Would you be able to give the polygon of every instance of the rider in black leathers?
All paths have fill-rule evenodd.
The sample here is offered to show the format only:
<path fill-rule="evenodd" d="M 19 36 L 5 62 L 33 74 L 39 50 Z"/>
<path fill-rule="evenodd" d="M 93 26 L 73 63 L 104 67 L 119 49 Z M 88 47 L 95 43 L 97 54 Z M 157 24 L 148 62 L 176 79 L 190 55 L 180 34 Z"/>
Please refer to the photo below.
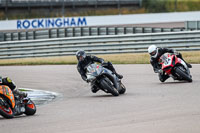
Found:
<path fill-rule="evenodd" d="M 85 67 L 90 63 L 92 63 L 97 62 L 102 64 L 102 66 L 110 70 L 120 79 L 124 78 L 123 77 L 123 76 L 117 73 L 111 62 L 106 62 L 101 58 L 99 58 L 95 56 L 91 55 L 88 55 L 84 52 L 86 51 L 80 50 L 76 52 L 76 56 L 78 61 L 77 67 L 78 71 L 79 72 L 81 76 L 84 81 L 88 82 L 86 75 L 86 69 Z M 96 88 L 96 86 L 92 86 L 94 87 L 91 87 L 92 92 L 95 93 L 100 89 Z"/>
<path fill-rule="evenodd" d="M 159 73 L 159 79 L 162 83 L 163 82 L 169 78 L 169 76 L 164 73 L 166 72 L 163 72 L 161 68 L 161 64 L 158 63 L 159 60 L 162 55 L 166 53 L 172 53 L 176 54 L 177 57 L 182 59 L 186 64 L 189 68 L 192 68 L 191 64 L 187 63 L 182 57 L 182 54 L 172 49 L 166 48 L 161 48 L 154 45 L 150 45 L 152 46 L 149 46 L 148 51 L 151 57 L 150 62 L 153 67 L 153 69 L 155 73 Z"/>
<path fill-rule="evenodd" d="M 0 77 L 0 85 L 7 85 L 12 91 L 15 96 L 17 95 L 21 97 L 27 97 L 27 93 L 20 91 L 17 89 L 15 83 L 8 77 L 4 78 Z"/>

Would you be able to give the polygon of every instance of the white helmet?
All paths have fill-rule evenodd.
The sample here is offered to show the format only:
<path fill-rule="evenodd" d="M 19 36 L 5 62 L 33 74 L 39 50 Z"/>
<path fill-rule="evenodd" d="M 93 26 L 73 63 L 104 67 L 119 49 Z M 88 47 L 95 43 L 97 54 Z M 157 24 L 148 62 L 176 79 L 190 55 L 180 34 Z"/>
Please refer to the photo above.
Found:
<path fill-rule="evenodd" d="M 156 45 L 150 45 L 148 48 L 148 52 L 151 56 L 152 58 L 156 58 L 158 54 L 158 49 Z"/>

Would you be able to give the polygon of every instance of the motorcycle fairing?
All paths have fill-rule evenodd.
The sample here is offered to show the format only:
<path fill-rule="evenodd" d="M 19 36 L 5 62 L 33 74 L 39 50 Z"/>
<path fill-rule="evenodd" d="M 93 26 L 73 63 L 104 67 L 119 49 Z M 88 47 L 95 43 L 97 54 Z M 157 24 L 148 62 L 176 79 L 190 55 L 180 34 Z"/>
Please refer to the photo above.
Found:
<path fill-rule="evenodd" d="M 99 75 L 106 75 L 113 83 L 114 85 L 118 90 L 119 86 L 116 79 L 117 79 L 116 75 L 112 74 L 112 71 L 108 70 L 110 69 L 105 68 L 100 65 L 98 65 L 94 63 L 95 64 L 90 64 L 87 68 L 87 73 L 86 75 L 89 80 L 93 80 Z"/>
<path fill-rule="evenodd" d="M 180 65 L 184 67 L 187 72 L 190 73 L 189 69 L 186 64 L 183 60 L 177 57 L 175 56 L 177 55 L 171 55 L 168 53 L 166 53 L 162 56 L 161 57 L 162 63 L 161 61 L 162 66 L 162 70 L 164 70 L 167 74 L 173 78 L 174 78 L 174 75 L 172 73 L 173 69 L 171 68 L 175 68 L 175 67 Z"/>
<path fill-rule="evenodd" d="M 0 95 L 2 95 L 6 97 L 10 100 L 12 107 L 13 109 L 15 106 L 15 101 L 14 96 L 12 91 L 8 86 L 4 85 L 0 85 Z"/>

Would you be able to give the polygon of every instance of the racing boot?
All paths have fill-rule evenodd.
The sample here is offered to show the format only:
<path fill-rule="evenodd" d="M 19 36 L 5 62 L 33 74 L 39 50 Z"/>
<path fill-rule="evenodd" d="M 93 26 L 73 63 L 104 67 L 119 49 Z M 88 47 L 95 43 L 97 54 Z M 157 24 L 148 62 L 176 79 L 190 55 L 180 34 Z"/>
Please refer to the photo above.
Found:
<path fill-rule="evenodd" d="M 107 65 L 107 67 L 105 67 L 112 71 L 112 73 L 116 75 L 120 80 L 121 78 L 122 80 L 123 76 L 117 73 L 111 62 L 108 62 Z"/>
<path fill-rule="evenodd" d="M 182 59 L 186 64 L 188 68 L 192 68 L 192 65 L 188 63 L 183 59 Z"/>
<path fill-rule="evenodd" d="M 122 77 L 124 76 L 117 73 L 114 74 L 120 79 L 124 78 Z"/>
<path fill-rule="evenodd" d="M 186 64 L 188 68 L 192 68 L 192 65 L 188 63 L 182 58 L 182 59 Z"/>
<path fill-rule="evenodd" d="M 181 54 L 179 54 L 179 56 L 186 64 L 188 68 L 192 68 L 192 65 L 188 63 L 183 59 Z"/>
<path fill-rule="evenodd" d="M 192 68 L 192 65 L 186 62 L 185 62 L 188 67 L 188 68 Z"/>
<path fill-rule="evenodd" d="M 95 93 L 99 90 L 98 87 L 96 87 L 95 85 L 91 87 L 91 91 L 94 93 Z"/>
<path fill-rule="evenodd" d="M 186 62 L 183 58 L 181 53 L 178 53 L 177 56 L 178 57 L 182 59 L 186 64 L 188 67 L 188 68 L 192 68 L 192 65 Z"/>
<path fill-rule="evenodd" d="M 118 74 L 115 70 L 114 68 L 113 70 L 113 74 L 114 74 L 120 79 L 124 78 L 123 77 L 122 75 Z"/>

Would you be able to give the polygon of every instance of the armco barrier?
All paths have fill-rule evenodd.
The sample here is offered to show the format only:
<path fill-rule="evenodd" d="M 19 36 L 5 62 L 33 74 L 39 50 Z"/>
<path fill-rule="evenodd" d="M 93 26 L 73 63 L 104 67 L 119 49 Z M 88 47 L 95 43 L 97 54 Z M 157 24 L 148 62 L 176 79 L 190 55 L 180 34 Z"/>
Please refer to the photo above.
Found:
<path fill-rule="evenodd" d="M 82 49 L 92 54 L 100 54 L 123 53 L 147 52 L 148 46 L 154 44 L 158 46 L 173 48 L 180 50 L 189 51 L 200 50 L 200 31 L 187 31 L 183 32 L 178 32 L 156 33 L 137 34 L 117 35 L 96 36 L 84 37 L 74 37 L 66 38 L 52 39 L 34 40 L 18 41 L 0 42 L 0 59 L 22 58 L 33 57 L 61 56 L 70 55 L 74 55 L 77 50 Z"/>
<path fill-rule="evenodd" d="M 0 42 L 3 41 L 4 41 L 4 33 L 1 33 L 0 31 Z"/>
<path fill-rule="evenodd" d="M 34 40 L 41 39 L 56 38 L 70 37 L 89 36 L 94 36 L 111 35 L 130 34 L 145 33 L 149 33 L 168 32 L 172 32 L 183 31 L 186 29 L 182 28 L 159 28 L 141 27 L 70 27 L 68 28 L 50 29 L 44 30 L 28 31 L 20 32 L 2 33 L 5 34 L 1 37 L 0 35 L 0 41 L 8 41 L 27 40 Z"/>

